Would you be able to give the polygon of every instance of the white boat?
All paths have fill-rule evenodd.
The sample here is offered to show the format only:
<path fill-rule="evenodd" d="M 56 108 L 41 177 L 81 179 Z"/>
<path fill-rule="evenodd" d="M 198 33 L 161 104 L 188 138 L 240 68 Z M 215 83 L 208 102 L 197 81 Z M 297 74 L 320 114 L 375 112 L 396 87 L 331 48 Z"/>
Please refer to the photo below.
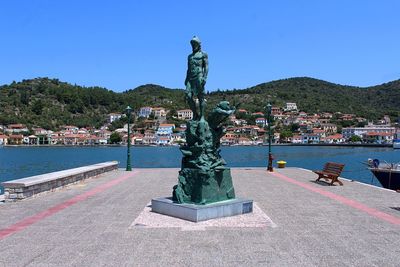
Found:
<path fill-rule="evenodd" d="M 394 136 L 393 144 L 393 148 L 396 149 L 400 149 L 400 134 L 396 132 Z"/>
<path fill-rule="evenodd" d="M 393 142 L 393 148 L 396 149 L 400 149 L 400 139 L 394 139 Z"/>

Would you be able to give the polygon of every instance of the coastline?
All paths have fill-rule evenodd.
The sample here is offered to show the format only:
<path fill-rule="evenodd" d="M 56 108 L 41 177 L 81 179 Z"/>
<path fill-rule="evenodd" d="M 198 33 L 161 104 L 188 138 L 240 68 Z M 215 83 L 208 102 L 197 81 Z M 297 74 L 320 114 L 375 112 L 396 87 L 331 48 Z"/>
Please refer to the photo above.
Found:
<path fill-rule="evenodd" d="M 356 144 L 351 143 L 329 144 L 322 143 L 316 144 L 303 144 L 281 143 L 275 143 L 270 146 L 311 146 L 316 147 L 320 146 L 335 147 L 393 147 L 393 144 L 376 144 L 372 143 Z M 59 144 L 55 145 L 0 145 L 0 148 L 5 147 L 34 147 L 38 148 L 43 147 L 126 147 L 128 144 L 117 144 L 95 145 L 66 145 Z M 130 145 L 136 147 L 179 147 L 179 145 L 146 145 L 140 144 L 142 145 Z M 268 144 L 262 144 L 258 145 L 220 145 L 223 147 L 236 147 L 234 146 L 247 147 L 268 146 Z"/>

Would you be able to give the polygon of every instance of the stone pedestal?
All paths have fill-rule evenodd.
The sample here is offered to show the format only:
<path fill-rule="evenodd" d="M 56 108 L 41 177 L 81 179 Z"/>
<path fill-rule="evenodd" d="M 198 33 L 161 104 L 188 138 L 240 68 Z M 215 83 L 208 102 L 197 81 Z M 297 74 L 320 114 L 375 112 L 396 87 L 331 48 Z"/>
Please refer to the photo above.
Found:
<path fill-rule="evenodd" d="M 205 170 L 189 168 L 185 168 L 179 172 L 178 185 L 174 186 L 173 199 L 180 203 L 188 203 L 203 204 L 227 200 L 235 198 L 235 193 L 232 181 L 231 173 L 229 168 L 209 170 Z"/>
<path fill-rule="evenodd" d="M 158 213 L 194 222 L 196 222 L 219 218 L 249 213 L 253 212 L 253 200 L 236 198 L 236 199 L 227 200 L 209 204 L 205 205 L 185 204 L 174 203 L 171 198 L 157 198 L 152 200 L 152 211 Z"/>

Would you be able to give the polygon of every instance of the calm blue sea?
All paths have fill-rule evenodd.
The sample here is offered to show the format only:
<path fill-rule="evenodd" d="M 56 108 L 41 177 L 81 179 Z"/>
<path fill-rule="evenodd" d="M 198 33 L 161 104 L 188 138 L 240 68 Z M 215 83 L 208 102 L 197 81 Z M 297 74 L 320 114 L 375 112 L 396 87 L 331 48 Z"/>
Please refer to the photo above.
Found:
<path fill-rule="evenodd" d="M 120 167 L 126 166 L 126 147 L 0 147 L 0 182 L 35 175 L 107 161 L 116 160 L 120 162 Z M 400 162 L 400 150 L 394 150 L 390 148 L 356 147 L 333 147 L 301 146 L 273 146 L 273 154 L 276 160 L 285 160 L 288 166 L 300 167 L 310 169 L 321 169 L 326 161 L 338 162 L 346 164 L 344 172 L 342 176 L 370 184 L 379 185 L 378 181 L 374 178 L 362 163 L 369 158 L 377 158 L 385 162 Z M 180 167 L 181 155 L 178 147 L 132 147 L 131 154 L 133 167 L 146 168 L 157 168 Z M 235 147 L 222 147 L 222 155 L 230 167 L 263 167 L 267 165 L 267 159 L 268 147 L 262 146 L 235 146 Z"/>

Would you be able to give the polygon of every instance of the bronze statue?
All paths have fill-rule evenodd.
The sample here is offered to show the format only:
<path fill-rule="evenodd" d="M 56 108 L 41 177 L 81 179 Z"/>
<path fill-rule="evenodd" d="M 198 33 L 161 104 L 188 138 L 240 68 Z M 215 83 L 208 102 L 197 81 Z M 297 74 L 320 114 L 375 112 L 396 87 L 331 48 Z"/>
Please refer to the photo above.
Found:
<path fill-rule="evenodd" d="M 235 107 L 231 107 L 228 101 L 221 101 L 209 114 L 205 120 L 205 100 L 204 95 L 205 87 L 208 71 L 208 57 L 206 53 L 201 51 L 201 43 L 198 37 L 195 36 L 191 41 L 193 52 L 188 57 L 188 68 L 185 81 L 186 89 L 186 99 L 190 107 L 194 114 L 193 120 L 188 121 L 185 133 L 186 139 L 186 144 L 182 145 L 180 149 L 183 155 L 181 168 L 178 178 L 178 184 L 173 187 L 173 201 L 180 203 L 206 204 L 236 198 L 231 175 L 230 168 L 226 167 L 226 163 L 220 155 L 220 138 L 224 135 L 225 131 L 223 123 L 229 116 L 235 112 Z M 198 100 L 198 108 L 196 105 L 196 97 Z"/>
<path fill-rule="evenodd" d="M 204 96 L 204 88 L 206 83 L 208 72 L 208 55 L 201 50 L 201 43 L 200 39 L 195 35 L 190 42 L 192 47 L 192 53 L 188 57 L 188 67 L 185 81 L 186 91 L 186 99 L 190 107 L 193 112 L 194 120 L 204 120 L 205 101 Z M 199 105 L 198 112 L 197 111 L 196 102 L 195 98 L 197 97 Z"/>

